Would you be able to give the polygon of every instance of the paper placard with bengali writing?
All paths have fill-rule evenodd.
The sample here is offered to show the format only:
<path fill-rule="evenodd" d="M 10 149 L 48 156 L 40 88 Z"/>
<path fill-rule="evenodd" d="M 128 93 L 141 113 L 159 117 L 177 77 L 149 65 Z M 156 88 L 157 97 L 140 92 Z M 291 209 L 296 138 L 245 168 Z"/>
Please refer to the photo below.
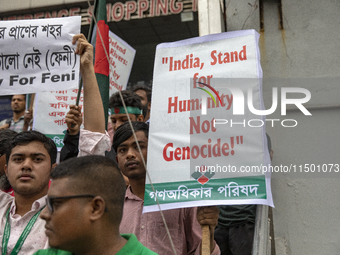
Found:
<path fill-rule="evenodd" d="M 0 55 L 0 95 L 7 95 L 20 93 L 25 94 L 34 93 L 44 91 L 62 90 L 76 88 L 79 80 L 79 55 L 75 54 L 76 45 L 72 45 L 72 37 L 80 32 L 81 16 L 70 17 L 47 19 L 19 20 L 11 21 L 0 21 L 0 40 L 1 44 Z"/>
<path fill-rule="evenodd" d="M 35 103 L 33 123 L 33 129 L 41 132 L 52 139 L 55 143 L 59 151 L 64 145 L 63 141 L 67 127 L 65 120 L 65 116 L 69 110 L 69 105 L 73 104 L 74 105 L 77 97 L 78 89 L 72 89 L 70 90 L 66 90 L 47 92 L 43 92 L 37 93 L 35 99 Z M 79 100 L 79 106 L 83 107 L 83 94 L 81 93 Z M 80 127 L 83 128 L 83 125 Z"/>
<path fill-rule="evenodd" d="M 244 30 L 211 35 L 170 43 L 157 45 L 155 60 L 148 151 L 148 169 L 151 180 L 146 180 L 144 207 L 144 212 L 158 211 L 157 200 L 162 209 L 168 209 L 208 205 L 237 204 L 262 204 L 273 205 L 270 183 L 270 175 L 262 170 L 270 165 L 265 128 L 265 117 L 253 114 L 247 98 L 251 98 L 253 108 L 264 109 L 262 94 L 262 70 L 260 64 L 260 54 L 258 45 L 259 35 L 255 30 Z"/>

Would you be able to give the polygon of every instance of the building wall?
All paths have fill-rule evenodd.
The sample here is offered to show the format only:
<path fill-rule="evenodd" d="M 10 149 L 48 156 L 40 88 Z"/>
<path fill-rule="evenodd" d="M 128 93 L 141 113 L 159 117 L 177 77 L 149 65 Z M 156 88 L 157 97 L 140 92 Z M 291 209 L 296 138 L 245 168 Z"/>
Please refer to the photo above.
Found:
<path fill-rule="evenodd" d="M 293 128 L 286 128 L 279 125 L 267 125 L 267 132 L 271 137 L 274 153 L 273 166 L 283 166 L 311 164 L 339 164 L 340 125 L 339 76 L 340 23 L 339 14 L 340 2 L 332 0 L 317 1 L 303 0 L 298 1 L 282 0 L 282 19 L 283 29 L 280 29 L 280 18 L 277 0 L 263 0 L 261 4 L 255 0 L 241 2 L 236 0 L 226 1 L 227 11 L 227 31 L 253 28 L 260 32 L 261 60 L 264 77 L 264 98 L 266 109 L 270 108 L 272 87 L 288 86 L 303 87 L 311 92 L 311 100 L 306 106 L 313 116 L 306 116 L 299 110 L 289 110 L 286 117 L 277 112 L 267 118 L 276 119 L 294 119 L 298 121 L 298 125 Z M 290 254 L 294 255 L 307 254 L 315 255 L 324 254 L 340 254 L 340 245 L 339 200 L 337 196 L 340 190 L 339 180 L 340 174 L 320 174 L 304 173 L 300 175 L 287 173 L 283 174 L 273 174 L 272 183 L 272 190 L 275 207 L 273 211 L 276 255 Z M 262 17 L 264 31 L 260 31 L 261 24 L 258 20 Z M 274 77 L 269 83 L 267 77 Z M 274 78 L 288 78 L 280 80 Z"/>

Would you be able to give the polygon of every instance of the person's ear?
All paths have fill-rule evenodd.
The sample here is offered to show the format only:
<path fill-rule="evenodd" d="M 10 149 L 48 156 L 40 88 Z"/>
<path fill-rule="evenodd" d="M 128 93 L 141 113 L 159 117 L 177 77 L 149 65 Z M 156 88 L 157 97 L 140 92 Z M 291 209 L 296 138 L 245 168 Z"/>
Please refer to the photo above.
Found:
<path fill-rule="evenodd" d="M 148 109 L 150 112 L 151 106 L 151 102 L 148 102 Z"/>
<path fill-rule="evenodd" d="M 4 171 L 6 176 L 8 176 L 8 167 L 6 163 L 4 166 Z"/>
<path fill-rule="evenodd" d="M 91 204 L 91 211 L 90 220 L 93 221 L 99 220 L 104 214 L 105 213 L 107 209 L 106 210 L 106 205 L 105 201 L 102 197 L 98 196 L 96 196 L 96 197 L 92 199 Z"/>
<path fill-rule="evenodd" d="M 137 117 L 137 121 L 143 122 L 144 118 L 145 117 L 141 114 Z"/>
<path fill-rule="evenodd" d="M 57 163 L 53 163 L 55 164 L 52 164 L 50 171 L 50 173 L 51 173 L 53 169 L 57 166 Z"/>
<path fill-rule="evenodd" d="M 54 163 L 51 168 L 52 171 L 58 164 L 56 163 Z"/>

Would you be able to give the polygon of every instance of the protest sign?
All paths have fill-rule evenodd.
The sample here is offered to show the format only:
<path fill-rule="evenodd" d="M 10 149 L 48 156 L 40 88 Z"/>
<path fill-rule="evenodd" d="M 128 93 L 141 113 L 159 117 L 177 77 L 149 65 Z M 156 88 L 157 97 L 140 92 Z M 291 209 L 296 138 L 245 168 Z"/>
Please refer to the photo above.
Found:
<path fill-rule="evenodd" d="M 0 21 L 0 39 L 1 43 L 0 56 L 0 95 L 21 94 L 35 93 L 41 91 L 63 90 L 77 87 L 79 79 L 79 57 L 75 52 L 76 45 L 72 45 L 72 37 L 80 32 L 81 16 L 74 16 L 72 17 L 45 19 L 6 21 Z"/>
<path fill-rule="evenodd" d="M 109 53 L 110 61 L 110 96 L 119 90 L 125 90 L 127 85 L 130 74 L 132 67 L 136 51 L 132 47 L 119 37 L 113 33 L 114 32 L 109 31 L 109 47 L 110 55 Z"/>
<path fill-rule="evenodd" d="M 147 178 L 144 202 L 144 212 L 158 211 L 157 200 L 163 210 L 184 207 L 225 204 L 262 204 L 273 205 L 269 177 L 261 166 L 270 167 L 270 162 L 265 131 L 264 117 L 254 114 L 251 107 L 244 107 L 245 98 L 252 98 L 252 106 L 257 109 L 264 109 L 261 84 L 262 72 L 258 44 L 259 34 L 253 30 L 245 30 L 205 36 L 172 43 L 165 43 L 157 46 L 155 61 L 149 138 L 148 149 L 148 169 L 153 188 Z"/>
<path fill-rule="evenodd" d="M 33 123 L 33 129 L 41 132 L 52 139 L 55 143 L 59 151 L 64 145 L 63 141 L 67 127 L 65 120 L 65 116 L 69 110 L 69 105 L 74 104 L 77 97 L 78 89 L 74 89 L 70 90 L 66 90 L 47 92 L 41 92 L 36 94 L 35 101 L 35 105 Z M 83 97 L 82 92 L 79 101 L 79 106 L 83 106 Z"/>
<path fill-rule="evenodd" d="M 63 140 L 67 126 L 64 118 L 69 110 L 69 105 L 75 104 L 77 95 L 78 89 L 71 89 L 69 90 L 65 90 L 37 93 L 35 106 L 33 128 L 43 133 L 54 141 L 59 151 L 63 146 Z M 113 67 L 109 69 L 111 74 L 113 69 L 113 77 L 110 73 L 110 95 L 117 91 L 126 89 L 126 87 L 131 70 L 135 54 L 135 50 L 120 38 L 111 32 L 110 33 L 110 63 Z M 81 95 L 79 102 L 80 107 L 83 105 L 83 96 Z"/>

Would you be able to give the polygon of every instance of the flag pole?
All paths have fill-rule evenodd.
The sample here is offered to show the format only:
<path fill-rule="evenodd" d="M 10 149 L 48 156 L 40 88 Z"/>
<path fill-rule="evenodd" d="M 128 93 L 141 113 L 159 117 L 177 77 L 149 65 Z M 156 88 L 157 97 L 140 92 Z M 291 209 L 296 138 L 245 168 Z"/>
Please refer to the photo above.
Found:
<path fill-rule="evenodd" d="M 30 102 L 28 110 L 32 112 L 33 110 L 33 106 L 35 98 L 35 93 L 31 94 L 30 98 Z"/>
<path fill-rule="evenodd" d="M 96 15 L 97 7 L 97 0 L 94 0 L 94 7 L 92 15 L 92 17 L 89 29 L 88 36 L 87 38 L 88 42 L 91 42 L 92 35 L 93 31 L 93 27 L 95 22 L 94 16 Z M 80 96 L 82 88 L 82 77 L 80 77 L 80 79 L 79 83 L 77 96 L 76 101 L 76 106 L 80 105 L 79 104 Z"/>

